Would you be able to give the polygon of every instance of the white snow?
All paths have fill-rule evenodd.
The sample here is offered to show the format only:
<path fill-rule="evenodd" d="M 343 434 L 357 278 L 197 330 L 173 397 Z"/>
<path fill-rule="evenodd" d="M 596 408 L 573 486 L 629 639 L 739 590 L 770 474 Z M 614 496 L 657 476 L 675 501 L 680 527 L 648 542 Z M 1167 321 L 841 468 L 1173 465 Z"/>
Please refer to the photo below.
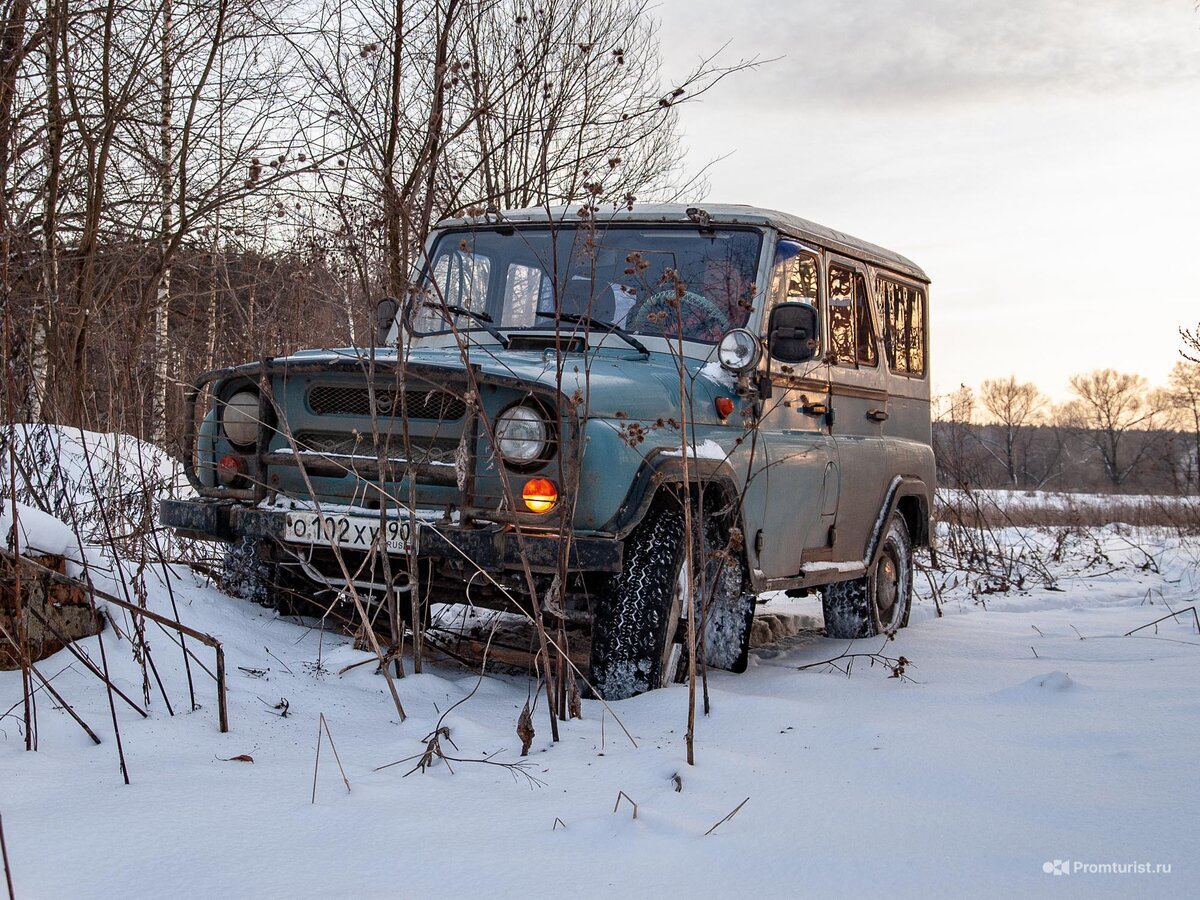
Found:
<path fill-rule="evenodd" d="M 561 741 L 553 745 L 541 697 L 534 712 L 536 735 L 523 774 L 495 764 L 520 763 L 516 719 L 537 685 L 512 674 L 479 678 L 465 666 L 441 661 L 396 683 L 409 718 L 401 723 L 375 666 L 343 667 L 368 658 L 348 637 L 323 632 L 220 594 L 181 566 L 170 571 L 180 618 L 223 641 L 230 680 L 230 734 L 218 733 L 213 680 L 192 662 L 199 709 L 189 712 L 182 652 L 166 635 L 153 630 L 150 647 L 175 713 L 170 715 L 155 685 L 147 721 L 116 704 L 132 785 L 122 784 L 108 700 L 100 684 L 64 651 L 38 666 L 105 742 L 97 748 L 42 691 L 37 696 L 38 752 L 25 752 L 18 707 L 0 720 L 0 809 L 17 898 L 497 896 L 818 897 L 839 896 L 1196 896 L 1200 891 L 1194 836 L 1200 738 L 1200 640 L 1191 613 L 1125 634 L 1195 602 L 1200 590 L 1200 538 L 1113 526 L 1093 530 L 1013 529 L 995 533 L 999 562 L 1012 577 L 1008 590 L 971 571 L 918 571 L 912 623 L 893 640 L 833 641 L 810 629 L 754 652 L 746 674 L 709 673 L 712 715 L 697 717 L 695 767 L 685 763 L 687 687 L 677 686 L 612 705 L 583 701 L 583 719 L 560 723 Z M 96 660 L 102 638 L 116 684 L 139 700 L 143 676 L 129 645 L 110 629 L 77 645 Z M 821 616 L 819 599 L 772 596 L 763 608 L 811 624 Z M 428 735 L 444 725 L 454 743 L 442 746 L 456 760 L 411 773 Z M 909 660 L 903 680 L 866 657 L 855 659 L 849 676 L 821 662 L 848 652 Z M 311 802 L 319 715 L 324 714 L 351 789 L 347 793 L 328 742 L 322 746 L 315 804 Z M 150 608 L 173 615 L 159 567 L 144 570 Z M 1172 866 L 1170 874 L 1107 874 L 1093 867 L 1130 862 Z M 0 672 L 0 712 L 21 700 L 20 672 Z M 1056 859 L 1092 866 L 1065 877 L 1050 874 Z M 211 669 L 212 651 L 192 642 L 187 646 Z M 116 590 L 115 573 L 96 575 L 101 588 Z M 936 586 L 944 616 L 937 617 L 930 584 Z M 705 833 L 744 801 L 738 815 Z"/>
<path fill-rule="evenodd" d="M 821 572 L 837 572 L 841 573 L 862 572 L 866 566 L 865 560 L 839 562 L 827 561 L 810 562 L 803 565 L 803 569 L 806 574 Z"/>
<path fill-rule="evenodd" d="M 0 542 L 11 552 L 14 548 L 14 536 L 18 539 L 16 543 L 22 553 L 32 552 L 64 557 L 78 562 L 82 561 L 79 540 L 69 526 L 52 516 L 24 503 L 16 502 L 16 520 L 18 524 L 15 536 L 13 530 L 13 507 L 7 497 L 0 505 Z"/>
<path fill-rule="evenodd" d="M 697 444 L 689 444 L 689 457 L 697 459 L 707 459 L 724 460 L 728 454 L 717 442 L 711 439 L 706 439 Z M 663 455 L 671 457 L 682 457 L 682 450 L 664 451 Z"/>
<path fill-rule="evenodd" d="M 734 376 L 726 369 L 721 365 L 719 361 L 714 359 L 709 361 L 699 369 L 698 374 L 716 382 L 726 388 L 732 390 L 736 387 L 736 382 Z"/>

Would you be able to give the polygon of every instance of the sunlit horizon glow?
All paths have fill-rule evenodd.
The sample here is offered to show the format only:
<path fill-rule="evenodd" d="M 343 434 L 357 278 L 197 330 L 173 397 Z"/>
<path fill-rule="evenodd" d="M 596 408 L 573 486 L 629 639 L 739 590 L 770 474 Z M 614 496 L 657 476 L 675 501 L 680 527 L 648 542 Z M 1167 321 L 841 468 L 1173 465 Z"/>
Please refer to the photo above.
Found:
<path fill-rule="evenodd" d="M 1195 264 L 1200 180 L 1200 17 L 1191 0 L 1028 1 L 963 4 L 957 0 L 868 0 L 840 10 L 807 0 L 784 5 L 753 0 L 736 5 L 710 0 L 664 0 L 654 11 L 661 18 L 666 73 L 678 76 L 728 40 L 723 59 L 781 57 L 755 71 L 738 73 L 682 111 L 691 168 L 731 153 L 708 170 L 710 202 L 739 202 L 785 210 L 904 253 L 932 276 L 932 375 L 937 394 L 1011 374 L 1036 384 L 1056 401 L 1070 399 L 1069 375 L 1106 367 L 1140 374 L 1163 386 L 1181 345 L 1177 329 L 1200 321 L 1200 271 Z"/>

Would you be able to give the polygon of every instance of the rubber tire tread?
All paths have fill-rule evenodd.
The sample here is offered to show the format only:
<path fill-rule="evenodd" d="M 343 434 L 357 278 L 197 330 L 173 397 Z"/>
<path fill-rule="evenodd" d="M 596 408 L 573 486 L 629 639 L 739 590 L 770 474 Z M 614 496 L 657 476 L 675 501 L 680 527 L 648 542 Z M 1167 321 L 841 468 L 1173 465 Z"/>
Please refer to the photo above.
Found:
<path fill-rule="evenodd" d="M 822 590 L 822 602 L 826 637 L 838 639 L 855 639 L 875 636 L 881 633 L 882 628 L 871 600 L 871 574 L 857 579 L 826 585 Z M 901 559 L 908 561 L 905 579 L 907 589 L 897 601 L 904 604 L 899 628 L 907 627 L 911 610 L 912 590 L 912 548 L 907 526 L 901 516 L 893 515 L 884 536 L 884 541 L 899 545 Z"/>
<path fill-rule="evenodd" d="M 625 541 L 623 569 L 603 586 L 594 611 L 591 654 L 591 683 L 598 695 L 608 701 L 625 699 L 663 685 L 663 654 L 679 622 L 670 616 L 675 587 L 685 551 L 683 509 L 668 502 L 654 507 Z"/>

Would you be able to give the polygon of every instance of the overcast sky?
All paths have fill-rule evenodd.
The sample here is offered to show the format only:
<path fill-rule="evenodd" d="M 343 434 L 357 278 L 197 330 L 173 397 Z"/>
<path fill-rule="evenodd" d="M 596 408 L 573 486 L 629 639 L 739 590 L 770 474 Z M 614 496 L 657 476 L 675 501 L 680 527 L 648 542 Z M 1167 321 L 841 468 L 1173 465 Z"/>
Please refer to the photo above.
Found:
<path fill-rule="evenodd" d="M 782 57 L 756 71 L 737 74 L 682 112 L 692 166 L 730 153 L 710 171 L 708 201 L 748 203 L 782 209 L 902 252 L 921 265 L 932 277 L 933 377 L 936 392 L 1012 373 L 1037 383 L 1058 400 L 1068 397 L 1068 375 L 1110 365 L 1163 384 L 1180 346 L 1177 327 L 1200 322 L 1200 15 L 1192 0 L 860 0 L 840 4 L 811 0 L 661 0 L 659 6 L 667 73 L 681 73 L 728 40 L 725 57 Z"/>

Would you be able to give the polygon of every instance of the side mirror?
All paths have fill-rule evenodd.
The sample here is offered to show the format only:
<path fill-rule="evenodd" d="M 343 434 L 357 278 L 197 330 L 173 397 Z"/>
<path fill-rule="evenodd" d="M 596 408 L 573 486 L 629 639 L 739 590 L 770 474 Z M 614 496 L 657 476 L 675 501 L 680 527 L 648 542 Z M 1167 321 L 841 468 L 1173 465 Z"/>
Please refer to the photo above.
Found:
<path fill-rule="evenodd" d="M 808 361 L 814 357 L 818 345 L 819 325 L 817 309 L 809 303 L 787 302 L 775 306 L 770 315 L 768 330 L 768 353 L 776 360 L 786 363 L 798 363 Z"/>
<path fill-rule="evenodd" d="M 388 336 L 395 321 L 399 305 L 396 299 L 391 297 L 386 297 L 379 301 L 376 307 L 376 325 L 375 346 L 382 347 L 387 346 Z"/>

